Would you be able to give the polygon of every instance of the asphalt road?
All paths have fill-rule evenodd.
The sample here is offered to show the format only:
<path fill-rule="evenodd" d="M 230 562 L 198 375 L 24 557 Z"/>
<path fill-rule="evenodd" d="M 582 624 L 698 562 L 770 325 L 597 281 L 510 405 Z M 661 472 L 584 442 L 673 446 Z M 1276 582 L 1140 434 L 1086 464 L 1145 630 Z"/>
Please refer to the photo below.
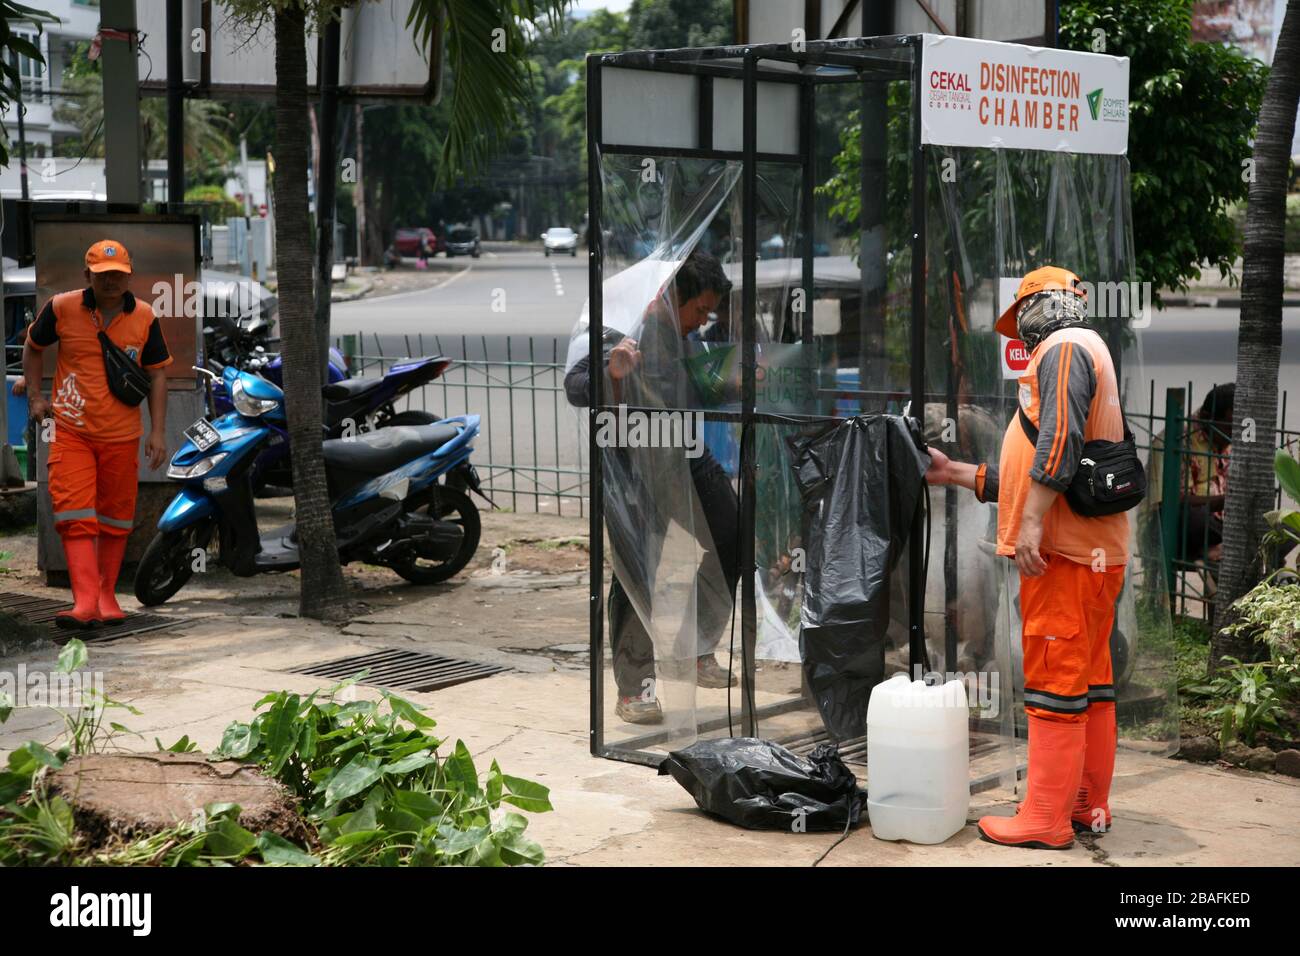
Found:
<path fill-rule="evenodd" d="M 446 337 L 473 336 L 532 336 L 567 339 L 587 296 L 587 259 L 583 250 L 575 258 L 567 255 L 546 257 L 538 251 L 484 252 L 480 258 L 435 259 L 433 264 L 444 276 L 431 288 L 379 297 L 369 297 L 332 306 L 332 328 L 335 335 L 360 332 L 366 335 Z"/>
<path fill-rule="evenodd" d="M 435 266 L 445 274 L 436 285 L 428 289 L 334 305 L 332 326 L 335 334 L 362 333 L 365 354 L 376 351 L 375 335 L 385 356 L 439 350 L 460 357 L 506 359 L 508 338 L 512 360 L 528 360 L 530 337 L 535 360 L 563 354 L 587 293 L 586 255 L 544 257 L 539 250 L 512 250 L 486 251 L 480 259 L 435 260 Z M 1141 336 L 1145 391 L 1154 382 L 1158 396 L 1168 387 L 1192 385 L 1192 395 L 1199 399 L 1210 386 L 1234 378 L 1238 310 L 1223 308 L 1173 308 L 1158 312 Z M 1285 309 L 1280 386 L 1291 395 L 1289 421 L 1300 427 L 1300 309 Z"/>
<path fill-rule="evenodd" d="M 581 412 L 569 406 L 562 390 L 562 368 L 570 335 L 587 295 L 586 255 L 547 258 L 538 250 L 497 249 L 477 259 L 433 260 L 439 281 L 423 290 L 334 304 L 333 333 L 361 333 L 361 356 L 396 357 L 440 353 L 462 360 L 444 378 L 411 397 L 410 406 L 443 415 L 479 414 L 482 432 L 475 444 L 474 459 L 499 505 L 524 510 L 576 513 L 576 502 L 555 498 L 557 487 L 576 492 L 587 463 Z M 1128 411 L 1144 413 L 1153 382 L 1155 414 L 1163 414 L 1165 387 L 1190 387 L 1189 406 L 1194 408 L 1211 386 L 1234 378 L 1238 311 L 1224 308 L 1177 308 L 1158 312 L 1142 335 L 1143 383 Z M 1285 310 L 1280 385 L 1290 393 L 1285 424 L 1300 429 L 1300 308 Z M 559 363 L 560 369 L 533 368 L 531 363 Z M 361 374 L 376 374 L 373 364 Z"/>

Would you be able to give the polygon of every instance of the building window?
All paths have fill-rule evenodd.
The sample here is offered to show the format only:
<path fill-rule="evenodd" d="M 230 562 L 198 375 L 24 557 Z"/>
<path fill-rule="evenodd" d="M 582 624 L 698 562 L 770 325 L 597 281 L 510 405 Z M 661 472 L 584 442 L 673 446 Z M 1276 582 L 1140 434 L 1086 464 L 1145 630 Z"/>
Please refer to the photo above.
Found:
<path fill-rule="evenodd" d="M 20 76 L 24 96 L 43 92 L 44 88 L 43 78 L 44 67 L 41 62 L 24 55 L 9 51 L 8 59 L 10 64 L 16 67 Z M 39 35 L 15 31 L 15 35 L 26 40 L 39 48 L 40 44 Z"/>

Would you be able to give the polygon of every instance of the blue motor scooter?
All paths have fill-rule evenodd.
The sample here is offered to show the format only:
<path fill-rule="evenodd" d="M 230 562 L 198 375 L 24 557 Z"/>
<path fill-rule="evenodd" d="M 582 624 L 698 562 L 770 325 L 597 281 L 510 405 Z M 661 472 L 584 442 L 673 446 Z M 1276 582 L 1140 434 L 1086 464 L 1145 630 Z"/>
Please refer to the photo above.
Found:
<path fill-rule="evenodd" d="M 360 561 L 389 568 L 412 583 L 429 584 L 447 580 L 466 566 L 478 546 L 481 526 L 477 509 L 465 493 L 438 480 L 450 472 L 467 473 L 478 484 L 469 456 L 480 425 L 478 415 L 451 417 L 430 425 L 396 426 L 322 442 L 323 454 L 340 561 Z M 159 519 L 158 531 L 141 560 L 135 580 L 135 596 L 145 607 L 161 604 L 178 592 L 207 558 L 207 548 L 216 532 L 220 564 L 238 576 L 293 570 L 300 566 L 295 523 L 260 532 L 254 509 L 254 465 L 267 443 L 285 440 L 284 392 L 268 380 L 228 366 L 220 376 L 237 410 L 209 422 L 202 418 L 185 430 L 186 442 L 172 459 L 167 476 L 184 484 Z"/>

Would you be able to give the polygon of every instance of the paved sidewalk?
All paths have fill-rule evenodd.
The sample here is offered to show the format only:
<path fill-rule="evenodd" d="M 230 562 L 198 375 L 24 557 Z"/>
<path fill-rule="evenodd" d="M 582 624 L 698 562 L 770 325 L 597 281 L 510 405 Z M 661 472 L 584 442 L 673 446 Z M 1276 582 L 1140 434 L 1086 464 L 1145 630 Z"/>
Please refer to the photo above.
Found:
<path fill-rule="evenodd" d="M 446 585 L 412 588 L 375 569 L 348 572 L 369 612 L 340 628 L 289 618 L 295 604 L 296 575 L 238 580 L 217 573 L 185 590 L 166 611 L 198 618 L 183 628 L 90 647 L 92 668 L 103 672 L 108 693 L 139 708 L 143 715 L 114 717 L 143 736 L 123 741 L 131 749 L 153 750 L 155 736 L 167 744 L 186 733 L 204 749 L 214 747 L 229 721 L 248 718 L 252 704 L 267 692 L 286 688 L 309 693 L 323 682 L 285 672 L 293 666 L 396 646 L 510 665 L 511 672 L 426 694 L 407 694 L 427 708 L 448 740 L 463 738 L 481 767 L 494 757 L 507 773 L 533 778 L 551 788 L 555 812 L 534 816 L 530 828 L 552 865 L 812 865 L 838 835 L 749 832 L 704 816 L 677 783 L 644 767 L 595 759 L 588 754 L 588 671 L 573 647 L 587 638 L 586 554 L 568 542 L 585 534 L 586 520 L 534 515 L 485 514 L 484 542 L 474 568 Z M 1022 851 L 981 843 L 972 825 L 939 847 L 877 841 L 865 825 L 832 851 L 822 865 L 1038 865 L 1042 866 L 1295 865 L 1300 862 L 1300 780 L 1194 764 L 1122 751 L 1111 803 L 1117 819 L 1116 831 L 1100 839 L 1089 838 L 1068 852 Z M 61 727 L 57 715 L 43 710 L 18 710 L 0 729 L 0 752 L 30 737 L 49 741 Z M 0 659 L 0 669 L 51 667 L 58 649 L 47 644 Z M 47 594 L 23 568 L 20 552 L 4 588 Z M 504 574 L 489 567 L 498 545 L 508 559 Z M 971 820 L 989 808 L 985 797 L 975 797 Z M 14 550 L 21 543 L 0 537 L 0 550 Z"/>

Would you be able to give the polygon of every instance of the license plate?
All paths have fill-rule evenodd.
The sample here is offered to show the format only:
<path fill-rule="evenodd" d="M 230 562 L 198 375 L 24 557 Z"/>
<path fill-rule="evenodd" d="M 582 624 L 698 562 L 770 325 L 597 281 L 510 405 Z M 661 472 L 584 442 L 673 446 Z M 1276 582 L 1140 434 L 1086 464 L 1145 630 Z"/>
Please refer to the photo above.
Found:
<path fill-rule="evenodd" d="M 219 443 L 221 439 L 218 431 L 206 420 L 200 419 L 185 429 L 183 433 L 188 440 L 193 443 L 200 452 L 205 451 Z"/>

